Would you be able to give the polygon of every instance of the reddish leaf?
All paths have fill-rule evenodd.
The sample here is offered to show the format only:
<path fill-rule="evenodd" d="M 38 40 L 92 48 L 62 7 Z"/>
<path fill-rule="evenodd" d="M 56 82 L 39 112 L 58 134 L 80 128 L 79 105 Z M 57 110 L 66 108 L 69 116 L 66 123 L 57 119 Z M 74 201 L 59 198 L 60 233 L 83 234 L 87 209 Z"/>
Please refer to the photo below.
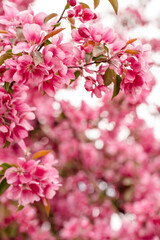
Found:
<path fill-rule="evenodd" d="M 36 159 L 44 156 L 51 152 L 53 150 L 43 150 L 41 151 L 40 151 L 36 153 L 33 155 L 33 159 Z"/>
<path fill-rule="evenodd" d="M 116 14 L 118 13 L 118 1 L 116 0 L 109 0 L 109 1 L 111 4 Z"/>
<path fill-rule="evenodd" d="M 7 31 L 3 30 L 0 30 L 0 33 L 7 34 Z"/>
<path fill-rule="evenodd" d="M 86 4 L 82 2 L 78 2 L 82 5 L 82 9 L 89 8 L 90 10 L 90 7 Z"/>
<path fill-rule="evenodd" d="M 49 216 L 50 210 L 50 206 L 49 201 L 50 200 L 46 199 L 46 203 L 48 204 L 44 205 L 47 216 Z"/>
<path fill-rule="evenodd" d="M 138 39 L 136 38 L 132 39 L 131 39 L 127 41 L 126 45 L 130 44 L 136 41 Z"/>
<path fill-rule="evenodd" d="M 45 16 L 44 23 L 45 24 L 51 19 L 57 16 L 59 14 L 53 13 L 49 14 L 46 18 Z"/>
<path fill-rule="evenodd" d="M 75 19 L 73 18 L 68 18 L 68 22 L 69 21 L 71 25 L 71 29 L 74 29 L 75 27 Z"/>
<path fill-rule="evenodd" d="M 94 8 L 95 10 L 98 6 L 100 2 L 100 0 L 94 0 Z"/>
<path fill-rule="evenodd" d="M 129 49 L 125 50 L 125 53 L 132 54 L 139 54 L 141 52 L 139 50 Z"/>
<path fill-rule="evenodd" d="M 44 38 L 42 42 L 46 41 L 47 39 L 59 33 L 65 29 L 66 28 L 58 28 L 60 29 L 56 29 L 47 34 Z"/>

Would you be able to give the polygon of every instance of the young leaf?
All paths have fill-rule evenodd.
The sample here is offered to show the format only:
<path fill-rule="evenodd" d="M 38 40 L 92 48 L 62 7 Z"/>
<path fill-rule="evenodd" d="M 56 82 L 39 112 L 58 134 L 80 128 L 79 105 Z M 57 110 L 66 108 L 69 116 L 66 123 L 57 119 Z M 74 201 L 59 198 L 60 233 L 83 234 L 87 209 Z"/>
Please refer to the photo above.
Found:
<path fill-rule="evenodd" d="M 138 39 L 136 38 L 132 39 L 131 39 L 127 41 L 126 45 L 130 44 L 136 41 Z"/>
<path fill-rule="evenodd" d="M 105 72 L 103 80 L 104 78 L 104 85 L 107 86 L 111 84 L 115 79 L 116 78 L 116 74 L 114 70 L 109 68 L 108 67 L 106 71 Z"/>
<path fill-rule="evenodd" d="M 61 25 L 61 22 L 57 23 L 51 26 L 55 28 Z"/>
<path fill-rule="evenodd" d="M 68 1 L 65 7 L 65 11 L 66 10 L 70 8 L 70 5 Z"/>
<path fill-rule="evenodd" d="M 98 6 L 100 2 L 100 0 L 94 0 L 94 8 L 95 10 Z"/>
<path fill-rule="evenodd" d="M 116 14 L 118 13 L 118 1 L 116 0 L 109 0 L 109 1 L 111 4 Z"/>
<path fill-rule="evenodd" d="M 122 79 L 119 75 L 117 75 L 115 80 L 114 83 L 114 89 L 112 97 L 112 99 L 116 96 L 117 96 L 120 90 L 120 86 Z"/>
<path fill-rule="evenodd" d="M 44 156 L 51 152 L 53 150 L 43 150 L 41 151 L 40 151 L 36 153 L 33 155 L 33 159 L 36 159 Z"/>
<path fill-rule="evenodd" d="M 82 5 L 82 9 L 89 8 L 90 10 L 90 8 L 86 3 L 80 2 L 78 2 Z"/>
<path fill-rule="evenodd" d="M 0 183 L 0 196 L 7 190 L 10 185 L 7 183 L 6 178 L 4 178 Z"/>
<path fill-rule="evenodd" d="M 57 16 L 59 14 L 53 13 L 49 14 L 46 18 L 45 16 L 44 23 L 45 24 L 51 19 Z"/>

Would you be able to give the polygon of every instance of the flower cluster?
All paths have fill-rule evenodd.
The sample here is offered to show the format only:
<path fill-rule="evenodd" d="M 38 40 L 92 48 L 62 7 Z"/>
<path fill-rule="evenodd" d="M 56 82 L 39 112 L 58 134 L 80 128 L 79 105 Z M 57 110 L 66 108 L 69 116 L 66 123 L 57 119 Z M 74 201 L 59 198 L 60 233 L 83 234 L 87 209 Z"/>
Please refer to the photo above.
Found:
<path fill-rule="evenodd" d="M 27 161 L 23 158 L 19 158 L 17 161 L 17 166 L 15 167 L 11 167 L 7 169 L 4 176 L 5 176 L 8 184 L 11 184 L 10 188 L 9 186 L 7 197 L 10 199 L 14 199 L 18 200 L 19 204 L 23 206 L 27 205 L 36 201 L 40 201 L 41 198 L 44 202 L 45 205 L 46 203 L 46 199 L 52 199 L 59 188 L 60 184 L 59 183 L 59 176 L 57 170 L 52 166 L 53 164 L 48 162 L 44 163 L 39 160 L 35 161 L 36 160 L 31 159 Z"/>
<path fill-rule="evenodd" d="M 146 45 L 136 44 L 136 39 L 129 39 L 122 34 L 118 34 L 110 27 L 103 27 L 96 16 L 86 3 L 79 3 L 75 0 L 68 0 L 61 15 L 54 13 L 47 15 L 43 13 L 35 14 L 31 7 L 27 10 L 21 12 L 17 9 L 24 9 L 25 3 L 17 7 L 17 0 L 14 5 L 4 1 L 0 19 L 1 28 L 0 33 L 0 145 L 5 148 L 0 153 L 0 239 L 4 240 L 8 239 L 65 240 L 99 240 L 106 239 L 157 240 L 160 236 L 160 180 L 160 141 L 156 139 L 152 128 L 148 127 L 145 121 L 139 118 L 137 108 L 142 103 L 148 105 L 147 98 L 150 90 L 155 85 L 155 80 L 150 71 L 151 64 L 150 47 Z M 75 107 L 65 100 L 54 100 L 59 98 L 57 91 L 68 87 L 75 88 L 84 77 L 84 89 L 99 98 L 102 97 L 100 104 L 93 108 L 83 101 L 79 107 Z M 66 20 L 71 26 L 71 37 L 66 40 L 63 24 Z M 136 15 L 139 22 L 145 26 L 137 11 L 129 11 Z M 109 1 L 117 13 L 117 0 Z M 151 110 L 158 117 L 157 106 Z M 94 1 L 95 9 L 101 1 Z M 83 98 L 83 87 L 80 94 Z M 52 149 L 54 153 L 49 150 L 44 149 Z"/>
<path fill-rule="evenodd" d="M 96 71 L 96 77 L 88 76 L 86 77 L 85 88 L 88 91 L 90 91 L 98 97 L 102 96 L 101 91 L 107 92 L 106 86 L 107 88 L 112 82 L 114 85 L 114 89 L 120 85 L 120 89 L 125 91 L 125 93 L 131 96 L 134 96 L 143 89 L 147 89 L 152 79 L 152 75 L 149 70 L 151 66 L 150 50 L 150 46 L 137 46 L 133 43 L 137 40 L 135 39 L 131 39 L 126 42 L 118 38 L 111 28 L 103 28 L 103 26 L 99 24 L 92 25 L 88 27 L 84 24 L 79 27 L 79 30 L 73 29 L 72 34 L 73 40 L 80 44 L 81 44 L 81 48 L 85 53 L 85 62 L 86 60 L 85 68 L 86 72 L 92 73 L 94 74 L 95 70 L 88 68 L 94 63 L 98 65 Z M 117 95 L 119 91 L 117 93 L 113 92 L 113 97 Z"/>
<path fill-rule="evenodd" d="M 5 89 L 1 87 L 0 90 L 0 143 L 1 147 L 10 142 L 18 142 L 28 136 L 28 131 L 33 130 L 33 128 L 30 123 L 29 121 L 34 119 L 35 117 L 34 113 L 35 107 L 31 107 L 25 102 L 26 94 L 25 95 L 26 88 L 22 87 L 19 88 L 18 86 L 12 89 L 11 86 L 6 83 L 6 88 L 10 91 L 14 91 L 11 94 L 7 93 Z"/>
<path fill-rule="evenodd" d="M 68 11 L 68 17 L 71 18 L 78 18 L 81 22 L 85 22 L 96 19 L 97 17 L 95 13 L 90 10 L 92 9 L 88 8 L 83 8 L 83 3 L 82 3 L 78 5 L 76 5 L 76 1 L 72 0 L 70 0 L 69 3 L 73 8 L 74 6 L 74 8 Z"/>

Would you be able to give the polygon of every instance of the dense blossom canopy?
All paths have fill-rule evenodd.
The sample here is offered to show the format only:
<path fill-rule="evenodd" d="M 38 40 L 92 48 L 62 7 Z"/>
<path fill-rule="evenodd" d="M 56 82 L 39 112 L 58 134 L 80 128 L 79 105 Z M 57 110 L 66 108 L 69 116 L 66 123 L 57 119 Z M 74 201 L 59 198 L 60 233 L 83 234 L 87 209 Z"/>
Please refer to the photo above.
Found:
<path fill-rule="evenodd" d="M 5 240 L 13 239 L 18 240 L 108 240 L 159 240 L 160 234 L 160 143 L 155 136 L 154 132 L 138 114 L 137 108 L 142 105 L 149 105 L 148 100 L 149 94 L 156 82 L 155 78 L 151 71 L 152 66 L 159 66 L 151 57 L 151 47 L 155 52 L 160 50 L 158 46 L 159 40 L 155 38 L 148 40 L 144 38 L 140 40 L 127 36 L 126 32 L 132 30 L 138 25 L 143 28 L 148 27 L 149 23 L 142 12 L 130 7 L 123 11 L 119 10 L 118 20 L 120 25 L 110 26 L 100 23 L 100 16 L 85 3 L 80 3 L 75 0 L 68 0 L 61 15 L 54 13 L 48 15 L 44 13 L 35 14 L 31 6 L 32 1 L 16 0 L 5 1 L 1 2 L 0 21 L 0 158 L 0 239 Z M 77 86 L 82 83 L 83 87 L 82 94 L 88 92 L 89 97 L 100 99 L 99 105 L 93 108 L 83 101 L 78 108 L 74 106 L 69 102 L 64 100 L 58 101 L 55 95 L 62 89 L 71 89 L 76 92 Z M 113 9 L 117 14 L 118 8 L 118 0 L 109 0 L 113 8 L 111 15 L 113 18 Z M 139 10 L 145 8 L 148 1 L 139 1 Z M 160 107 L 154 106 L 153 115 L 158 116 Z M 98 8 L 100 1 L 94 0 L 94 7 Z M 70 29 L 65 29 L 63 25 L 66 20 Z"/>

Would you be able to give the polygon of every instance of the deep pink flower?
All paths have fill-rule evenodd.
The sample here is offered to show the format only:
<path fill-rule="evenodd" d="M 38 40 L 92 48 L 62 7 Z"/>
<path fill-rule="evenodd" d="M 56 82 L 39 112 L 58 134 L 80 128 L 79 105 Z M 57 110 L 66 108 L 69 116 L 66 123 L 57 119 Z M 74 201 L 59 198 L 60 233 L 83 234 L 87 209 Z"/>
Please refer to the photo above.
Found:
<path fill-rule="evenodd" d="M 90 35 L 90 33 L 88 29 L 84 26 L 80 26 L 80 28 L 78 28 L 78 32 L 80 36 L 84 38 L 88 38 Z"/>
<path fill-rule="evenodd" d="M 94 18 L 94 13 L 88 8 L 84 8 L 86 9 L 83 9 L 82 13 L 82 17 L 83 21 L 88 21 Z"/>

